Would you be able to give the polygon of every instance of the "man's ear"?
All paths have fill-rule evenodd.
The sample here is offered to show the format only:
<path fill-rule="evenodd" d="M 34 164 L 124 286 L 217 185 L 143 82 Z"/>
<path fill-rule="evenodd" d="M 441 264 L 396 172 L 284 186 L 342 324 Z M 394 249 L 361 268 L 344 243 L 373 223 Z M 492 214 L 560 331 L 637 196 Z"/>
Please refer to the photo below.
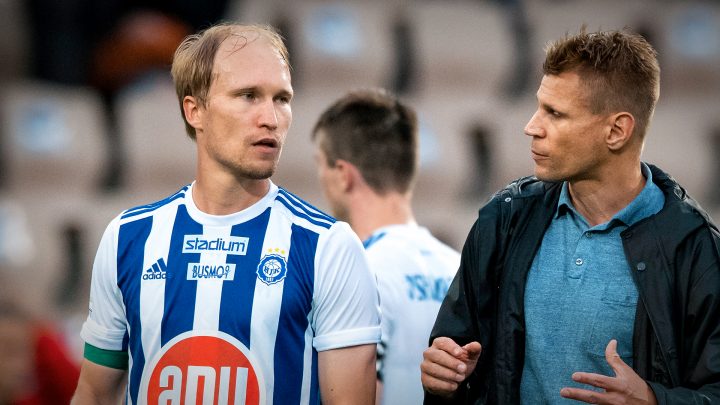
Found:
<path fill-rule="evenodd" d="M 627 112 L 621 112 L 612 115 L 610 118 L 611 122 L 611 126 L 606 141 L 609 149 L 615 151 L 620 150 L 632 140 L 635 121 L 633 115 Z"/>
<path fill-rule="evenodd" d="M 338 173 L 338 180 L 340 185 L 343 192 L 348 192 L 358 185 L 359 178 L 360 174 L 356 166 L 351 163 L 347 161 L 342 159 L 338 159 L 335 163 L 335 168 Z"/>
<path fill-rule="evenodd" d="M 189 124 L 197 130 L 202 128 L 201 113 L 201 107 L 199 104 L 197 99 L 193 96 L 184 96 L 182 104 L 183 112 L 186 120 Z"/>

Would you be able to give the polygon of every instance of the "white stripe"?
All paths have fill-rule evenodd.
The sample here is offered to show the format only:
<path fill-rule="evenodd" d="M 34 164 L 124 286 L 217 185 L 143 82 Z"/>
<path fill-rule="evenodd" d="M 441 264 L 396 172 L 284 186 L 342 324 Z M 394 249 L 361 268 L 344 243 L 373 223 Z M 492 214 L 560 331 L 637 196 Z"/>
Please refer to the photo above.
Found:
<path fill-rule="evenodd" d="M 208 330 L 215 331 L 219 330 L 220 306 L 223 283 L 223 279 L 201 279 L 196 281 L 197 283 L 193 329 L 197 331 Z M 200 263 L 217 265 L 226 263 L 227 255 L 224 251 L 206 251 L 200 254 Z M 203 236 L 210 240 L 221 238 L 228 239 L 232 229 L 230 226 L 222 227 L 214 227 L 204 227 L 203 232 Z M 187 277 L 184 269 L 179 269 L 183 277 Z"/>
<path fill-rule="evenodd" d="M 324 216 L 320 216 L 313 213 L 309 211 L 305 205 L 299 204 L 293 200 L 282 194 L 278 194 L 277 199 L 281 199 L 294 208 L 303 215 L 308 217 L 315 221 L 331 226 L 333 221 Z"/>
<path fill-rule="evenodd" d="M 285 216 L 286 216 L 295 224 L 311 231 L 315 233 L 321 234 L 327 231 L 333 224 L 328 223 L 327 226 L 320 226 L 311 222 L 304 218 L 296 215 L 293 213 L 284 205 L 279 201 L 275 201 L 273 207 L 273 212 L 277 210 L 282 210 Z"/>
<path fill-rule="evenodd" d="M 312 376 L 312 359 L 313 347 L 312 343 L 313 341 L 312 322 L 313 312 L 312 310 L 308 316 L 308 326 L 305 332 L 305 344 L 303 366 L 303 371 L 301 391 L 300 404 L 310 404 L 310 391 L 311 385 L 310 381 Z"/>
<path fill-rule="evenodd" d="M 296 203 L 293 205 L 298 205 L 304 207 L 304 211 L 310 212 L 313 217 L 319 216 L 321 220 L 333 222 L 330 220 L 331 216 L 315 208 L 311 205 L 305 201 L 289 192 L 290 191 L 284 190 L 288 194 L 284 195 L 291 201 Z"/>
<path fill-rule="evenodd" d="M 146 280 L 140 279 L 140 303 L 141 337 L 143 352 L 146 356 L 145 360 L 146 364 L 152 361 L 152 358 L 147 358 L 148 355 L 153 356 L 159 352 L 161 347 L 161 326 L 164 313 L 165 291 L 165 279 L 154 279 Z M 145 245 L 142 273 L 137 276 L 141 277 L 149 269 L 162 258 L 167 265 L 170 246 L 170 240 L 168 236 L 172 231 L 177 210 L 177 204 L 155 212 L 151 230 Z"/>
<path fill-rule="evenodd" d="M 125 387 L 125 399 L 126 397 L 125 404 L 128 405 L 132 405 L 132 401 L 130 393 L 130 387 L 129 378 Z M 128 370 L 132 370 L 133 362 L 133 358 L 131 354 L 130 350 L 128 350 L 129 359 L 128 366 Z M 142 389 L 142 386 L 140 386 L 139 393 Z M 138 392 L 138 397 L 139 399 L 140 395 Z"/>
<path fill-rule="evenodd" d="M 273 404 L 274 378 L 274 352 L 279 320 L 284 284 L 284 280 L 270 285 L 266 284 L 258 278 L 255 286 L 251 319 L 250 336 L 250 349 L 257 359 L 262 368 L 264 384 L 267 396 L 266 403 Z M 286 217 L 278 209 L 273 209 L 270 216 L 262 249 L 261 257 L 271 252 L 287 258 L 290 247 L 291 231 L 291 225 Z"/>

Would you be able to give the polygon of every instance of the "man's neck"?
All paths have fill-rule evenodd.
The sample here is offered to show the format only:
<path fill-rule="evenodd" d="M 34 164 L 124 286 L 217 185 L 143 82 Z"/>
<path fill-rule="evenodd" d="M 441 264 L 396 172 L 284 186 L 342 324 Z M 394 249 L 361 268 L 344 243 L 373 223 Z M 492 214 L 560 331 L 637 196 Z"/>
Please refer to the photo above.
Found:
<path fill-rule="evenodd" d="M 192 197 L 195 204 L 202 212 L 213 215 L 229 215 L 243 210 L 251 206 L 264 197 L 270 189 L 270 183 L 269 179 L 257 180 L 251 180 L 247 179 L 239 181 L 233 176 L 207 176 L 198 175 L 193 187 Z"/>
<path fill-rule="evenodd" d="M 410 195 L 406 195 L 393 192 L 383 195 L 370 192 L 362 196 L 358 196 L 350 201 L 349 208 L 349 222 L 351 226 L 361 240 L 366 240 L 378 229 L 385 226 L 411 223 L 415 222 L 414 216 L 412 211 Z"/>
<path fill-rule="evenodd" d="M 568 181 L 568 189 L 573 206 L 586 220 L 591 227 L 608 221 L 637 197 L 643 189 L 646 181 L 642 174 L 639 163 L 625 168 L 616 166 L 614 171 L 606 176 L 596 179 L 572 181 Z M 623 175 L 617 173 L 628 173 Z"/>

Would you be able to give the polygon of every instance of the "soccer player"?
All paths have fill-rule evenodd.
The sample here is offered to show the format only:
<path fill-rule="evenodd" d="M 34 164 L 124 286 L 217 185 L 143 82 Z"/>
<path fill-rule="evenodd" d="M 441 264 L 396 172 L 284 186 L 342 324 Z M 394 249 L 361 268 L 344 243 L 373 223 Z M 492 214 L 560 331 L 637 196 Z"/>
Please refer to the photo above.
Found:
<path fill-rule="evenodd" d="M 291 120 L 291 100 L 293 96 L 287 52 L 280 36 L 269 26 L 221 24 L 186 38 L 177 49 L 171 69 L 187 131 L 198 147 L 196 180 L 162 201 L 126 210 L 111 221 L 102 239 L 93 270 L 89 315 L 81 333 L 86 343 L 82 370 L 74 400 L 76 404 L 117 403 L 124 376 L 129 379 L 124 393 L 129 404 L 319 404 L 366 404 L 375 398 L 374 370 L 376 346 L 380 338 L 378 293 L 360 242 L 346 223 L 336 221 L 268 180 L 275 170 Z"/>
<path fill-rule="evenodd" d="M 667 173 L 640 160 L 647 129 L 659 96 L 660 72 L 655 50 L 642 36 L 626 31 L 588 32 L 565 36 L 547 48 L 542 80 L 537 93 L 538 108 L 525 127 L 536 176 L 520 179 L 497 193 L 482 209 L 463 249 L 461 266 L 441 307 L 422 366 L 423 385 L 428 391 L 425 404 L 567 404 L 579 402 L 597 404 L 720 404 L 720 233 L 709 217 Z"/>
<path fill-rule="evenodd" d="M 376 273 L 380 294 L 382 321 L 382 339 L 378 352 L 378 396 L 382 403 L 390 405 L 420 404 L 423 396 L 419 367 L 436 314 L 459 264 L 459 253 L 434 238 L 427 229 L 416 224 L 411 206 L 411 197 L 417 165 L 418 143 L 416 112 L 382 89 L 367 89 L 349 93 L 335 102 L 320 117 L 313 132 L 319 176 L 326 196 L 336 216 L 348 222 L 364 243 L 372 270 Z"/>

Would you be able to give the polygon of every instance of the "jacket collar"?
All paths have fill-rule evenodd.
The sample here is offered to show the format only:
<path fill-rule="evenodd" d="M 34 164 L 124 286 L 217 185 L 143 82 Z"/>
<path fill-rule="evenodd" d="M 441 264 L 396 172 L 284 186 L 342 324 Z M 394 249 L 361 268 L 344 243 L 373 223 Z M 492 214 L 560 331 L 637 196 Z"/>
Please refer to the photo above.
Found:
<path fill-rule="evenodd" d="M 657 229 L 673 229 L 673 232 L 662 232 L 657 235 L 664 243 L 679 244 L 686 236 L 698 228 L 704 226 L 709 226 L 717 231 L 718 229 L 704 209 L 693 199 L 687 193 L 672 177 L 654 165 L 648 164 L 652 173 L 653 180 L 663 192 L 665 196 L 665 204 L 662 210 L 656 215 L 647 219 L 655 222 Z M 647 221 L 641 221 L 637 226 L 641 226 Z"/>

